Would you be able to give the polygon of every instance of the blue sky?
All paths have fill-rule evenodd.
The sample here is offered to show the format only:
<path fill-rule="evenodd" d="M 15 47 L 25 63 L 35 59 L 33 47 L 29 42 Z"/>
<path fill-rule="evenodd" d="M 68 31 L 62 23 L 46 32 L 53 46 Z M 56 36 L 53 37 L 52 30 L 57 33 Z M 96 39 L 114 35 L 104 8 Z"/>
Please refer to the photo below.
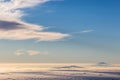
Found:
<path fill-rule="evenodd" d="M 12 18 L 11 16 L 9 17 L 13 20 L 10 20 L 6 18 L 5 19 L 4 21 L 2 17 L 0 17 L 0 22 L 5 21 L 8 25 L 13 25 L 13 23 L 7 23 L 9 22 L 13 22 L 18 23 L 26 29 L 27 28 L 27 29 L 25 33 L 21 33 L 23 29 L 17 30 L 16 34 L 22 34 L 20 36 L 20 37 L 16 36 L 13 38 L 14 37 L 10 37 L 15 35 L 14 33 L 13 35 L 9 29 L 8 31 L 10 35 L 11 36 L 1 36 L 2 32 L 0 36 L 1 40 L 0 41 L 0 62 L 38 62 L 47 63 L 45 62 L 54 63 L 59 62 L 84 63 L 84 62 L 91 63 L 103 61 L 113 63 L 119 63 L 120 49 L 119 51 L 120 45 L 120 30 L 119 32 L 120 26 L 120 22 L 119 24 L 120 18 L 120 4 L 119 6 L 120 1 L 118 0 L 77 0 L 51 1 L 47 2 L 47 0 L 46 1 L 42 3 L 41 0 L 38 0 L 39 4 L 35 3 L 35 4 L 37 6 L 29 5 L 33 7 L 26 6 L 24 7 L 22 5 L 17 8 L 13 9 L 14 8 L 10 8 L 10 10 L 13 10 L 15 14 L 13 14 Z M 33 31 L 33 33 L 29 33 L 29 35 L 30 35 L 34 34 L 35 38 L 32 36 L 27 37 L 26 35 L 27 31 L 31 30 L 26 27 L 30 25 L 31 26 L 33 26 L 29 28 L 35 28 L 35 30 L 40 30 L 39 32 Z M 45 33 L 47 36 L 45 37 L 35 36 L 38 34 L 40 35 Z M 40 34 L 41 30 L 37 27 L 41 27 L 42 25 L 45 29 Z M 22 6 L 24 8 L 20 9 L 20 13 L 16 13 L 18 11 L 14 11 L 16 9 L 21 8 Z M 0 23 L 0 30 L 4 29 L 5 31 L 4 32 L 8 29 L 1 27 L 2 23 Z M 27 0 L 25 6 L 26 4 L 28 5 L 31 0 Z M 3 10 L 5 11 L 0 11 L 2 12 L 6 15 L 7 10 Z M 25 15 L 23 17 L 21 13 L 24 13 Z M 4 25 L 6 26 L 4 27 L 10 27 L 8 26 Z M 23 35 L 26 37 L 21 37 Z M 1 4 L 6 5 L 2 3 L 1 1 Z M 4 16 L 5 15 L 0 15 L 0 16 Z M 48 33 L 45 32 L 50 32 L 50 34 Z M 17 16 L 21 16 L 20 18 Z M 9 14 L 11 14 L 10 11 Z M 10 29 L 12 29 L 11 26 Z"/>

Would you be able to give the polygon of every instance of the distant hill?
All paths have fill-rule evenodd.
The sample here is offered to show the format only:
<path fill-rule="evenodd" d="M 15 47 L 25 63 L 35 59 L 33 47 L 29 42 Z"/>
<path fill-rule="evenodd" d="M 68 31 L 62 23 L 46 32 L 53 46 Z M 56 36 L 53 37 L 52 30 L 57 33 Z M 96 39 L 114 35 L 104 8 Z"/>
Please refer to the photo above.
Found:
<path fill-rule="evenodd" d="M 95 65 L 97 66 L 109 66 L 109 64 L 105 62 L 100 62 Z"/>

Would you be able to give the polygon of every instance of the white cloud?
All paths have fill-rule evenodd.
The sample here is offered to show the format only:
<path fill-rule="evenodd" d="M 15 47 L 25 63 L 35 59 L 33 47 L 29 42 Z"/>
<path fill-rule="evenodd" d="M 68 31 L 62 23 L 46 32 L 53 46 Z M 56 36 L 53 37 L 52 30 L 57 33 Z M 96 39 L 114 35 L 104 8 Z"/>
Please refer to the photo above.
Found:
<path fill-rule="evenodd" d="M 22 9 L 34 7 L 35 6 L 39 4 L 39 5 L 49 1 L 51 0 L 9 0 L 11 1 L 0 0 L 0 33 L 3 33 L 1 34 L 0 35 L 0 39 L 18 40 L 34 39 L 36 39 L 40 41 L 53 41 L 65 38 L 66 37 L 70 36 L 69 34 L 65 34 L 57 32 L 46 32 L 42 31 L 46 28 L 43 26 L 37 25 L 24 22 L 21 18 L 25 16 L 24 10 Z"/>
<path fill-rule="evenodd" d="M 95 31 L 91 29 L 92 30 L 84 30 L 79 33 L 89 33 Z"/>
<path fill-rule="evenodd" d="M 24 52 L 23 50 L 17 50 L 15 53 L 15 55 L 19 56 L 25 53 Z"/>
<path fill-rule="evenodd" d="M 31 56 L 40 54 L 40 52 L 33 50 L 29 50 L 25 52 L 27 53 L 27 54 Z"/>
<path fill-rule="evenodd" d="M 22 50 L 18 50 L 15 52 L 15 56 L 16 54 L 18 56 L 28 54 L 26 55 L 32 56 L 41 54 L 42 55 L 47 55 L 49 53 L 47 52 L 41 52 L 34 50 L 24 50 L 20 49 Z"/>
<path fill-rule="evenodd" d="M 43 26 L 43 28 L 39 26 L 35 25 L 32 26 L 32 23 L 31 25 L 29 24 L 25 24 L 23 25 L 22 23 L 22 27 L 18 29 L 17 30 L 17 26 L 16 26 L 15 30 L 13 26 L 13 29 L 11 26 L 11 30 L 9 30 L 5 29 L 9 27 L 4 28 L 6 27 L 2 28 L 4 27 L 1 28 L 0 26 L 0 31 L 1 35 L 0 33 L 0 39 L 4 39 L 15 40 L 22 40 L 33 39 L 37 39 L 39 41 L 53 41 L 57 40 L 62 39 L 65 37 L 66 37 L 70 36 L 68 34 L 64 34 L 56 32 L 45 32 L 41 31 L 45 28 Z"/>
<path fill-rule="evenodd" d="M 0 2 L 0 14 L 1 12 L 0 17 L 1 15 L 0 19 L 11 20 L 9 21 L 14 20 L 19 20 L 23 15 L 24 17 L 24 13 L 21 9 L 33 7 L 39 4 L 42 4 L 51 0 L 12 0 L 8 1 L 2 0 Z"/>
<path fill-rule="evenodd" d="M 84 34 L 94 32 L 96 30 L 90 29 L 86 30 L 85 30 L 78 32 L 77 32 L 70 33 L 74 35 L 75 34 Z"/>

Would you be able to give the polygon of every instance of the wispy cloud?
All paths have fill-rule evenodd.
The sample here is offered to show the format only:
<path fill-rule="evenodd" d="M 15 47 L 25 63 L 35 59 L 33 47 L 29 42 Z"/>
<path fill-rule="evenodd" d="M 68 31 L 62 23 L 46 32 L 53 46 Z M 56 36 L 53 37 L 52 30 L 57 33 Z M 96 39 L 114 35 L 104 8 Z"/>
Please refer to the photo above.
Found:
<path fill-rule="evenodd" d="M 84 30 L 79 33 L 89 33 L 95 31 L 95 30 L 90 29 L 88 30 Z"/>
<path fill-rule="evenodd" d="M 78 32 L 74 32 L 71 34 L 82 34 L 94 32 L 96 30 L 90 29 L 86 30 L 85 30 Z"/>
<path fill-rule="evenodd" d="M 25 14 L 23 9 L 28 8 L 34 7 L 35 6 L 39 4 L 40 5 L 49 1 L 51 0 L 12 0 L 8 1 L 4 0 L 0 0 L 0 13 L 1 11 L 0 16 L 0 33 L 3 33 L 1 34 L 0 35 L 0 39 L 18 40 L 34 39 L 36 39 L 40 41 L 53 41 L 65 38 L 66 37 L 70 36 L 69 34 L 65 34 L 57 32 L 46 32 L 42 31 L 46 28 L 43 26 L 37 25 L 24 22 L 21 18 L 25 16 L 27 14 Z"/>
<path fill-rule="evenodd" d="M 16 54 L 18 56 L 28 54 L 26 55 L 32 56 L 41 54 L 42 55 L 47 55 L 49 53 L 47 52 L 41 52 L 34 50 L 24 50 L 20 49 L 22 50 L 18 50 L 15 52 L 15 56 Z"/>

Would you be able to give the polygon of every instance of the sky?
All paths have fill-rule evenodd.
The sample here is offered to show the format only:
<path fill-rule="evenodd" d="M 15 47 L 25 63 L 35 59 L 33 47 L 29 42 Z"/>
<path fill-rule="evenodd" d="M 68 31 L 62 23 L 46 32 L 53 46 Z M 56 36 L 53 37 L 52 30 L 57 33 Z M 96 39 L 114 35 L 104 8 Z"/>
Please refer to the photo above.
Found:
<path fill-rule="evenodd" d="M 115 63 L 120 63 L 120 57 L 119 59 L 120 53 L 120 21 L 120 4 L 120 0 L 0 0 L 0 62 L 2 63 L 6 62 L 25 63 L 94 63 L 104 61 L 104 62 Z"/>

